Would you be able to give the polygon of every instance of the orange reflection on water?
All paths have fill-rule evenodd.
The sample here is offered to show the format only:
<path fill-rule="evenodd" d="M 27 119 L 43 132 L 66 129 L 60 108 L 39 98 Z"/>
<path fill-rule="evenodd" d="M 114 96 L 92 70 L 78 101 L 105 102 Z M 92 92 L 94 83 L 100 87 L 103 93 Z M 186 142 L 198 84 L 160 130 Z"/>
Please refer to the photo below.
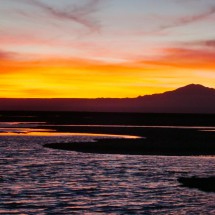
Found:
<path fill-rule="evenodd" d="M 143 137 L 131 135 L 122 135 L 110 134 L 106 134 L 88 133 L 76 133 L 70 132 L 72 133 L 66 132 L 61 132 L 45 131 L 41 131 L 43 130 L 42 128 L 40 132 L 39 130 L 38 132 L 39 128 L 37 131 L 28 131 L 30 130 L 23 131 L 23 130 L 19 132 L 2 132 L 1 131 L 0 136 L 84 136 L 101 137 L 110 137 L 119 138 L 134 139 L 143 138 Z"/>
<path fill-rule="evenodd" d="M 11 134 L 11 135 L 14 134 L 16 135 L 21 134 L 27 134 L 35 132 L 53 132 L 56 130 L 50 129 L 41 129 L 25 128 L 7 127 L 1 128 L 0 126 L 0 135 Z"/>

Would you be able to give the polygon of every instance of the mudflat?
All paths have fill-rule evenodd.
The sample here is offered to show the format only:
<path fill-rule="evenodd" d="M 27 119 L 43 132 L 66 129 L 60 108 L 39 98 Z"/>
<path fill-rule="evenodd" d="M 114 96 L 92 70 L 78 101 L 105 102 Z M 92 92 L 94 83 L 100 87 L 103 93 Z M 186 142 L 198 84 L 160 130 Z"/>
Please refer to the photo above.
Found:
<path fill-rule="evenodd" d="M 134 135 L 141 137 L 138 139 L 103 139 L 95 140 L 95 142 L 71 143 L 56 143 L 45 145 L 45 147 L 58 149 L 71 150 L 83 152 L 100 153 L 130 154 L 157 155 L 215 155 L 215 114 L 176 114 L 134 113 L 108 113 L 86 112 L 30 112 L 22 111 L 20 112 L 0 112 L 0 118 L 2 122 L 6 121 L 17 122 L 44 122 L 38 125 L 34 128 L 49 129 L 60 132 L 74 132 L 81 133 L 106 134 Z"/>
<path fill-rule="evenodd" d="M 196 155 L 215 155 L 215 132 L 211 131 L 205 131 L 193 129 L 164 128 L 154 128 L 140 127 L 136 128 L 118 127 L 74 127 L 64 127 L 58 128 L 62 131 L 99 133 L 114 134 L 118 134 L 135 135 L 141 137 L 136 139 L 115 139 L 111 138 L 107 139 L 99 139 L 94 142 L 62 143 L 54 143 L 45 145 L 45 147 L 64 150 L 70 150 L 82 152 L 93 153 L 121 154 L 154 155 L 168 155 L 172 156 L 179 155 L 183 156 Z"/>

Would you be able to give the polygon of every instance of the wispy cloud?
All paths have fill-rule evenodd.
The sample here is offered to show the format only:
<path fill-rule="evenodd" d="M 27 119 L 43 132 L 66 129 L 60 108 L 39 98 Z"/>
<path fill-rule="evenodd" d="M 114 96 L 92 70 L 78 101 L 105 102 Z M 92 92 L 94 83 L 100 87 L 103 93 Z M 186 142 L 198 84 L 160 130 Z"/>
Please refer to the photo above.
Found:
<path fill-rule="evenodd" d="M 45 13 L 53 18 L 60 20 L 65 20 L 73 22 L 81 25 L 93 32 L 99 31 L 101 26 L 100 25 L 98 21 L 92 18 L 92 15 L 98 10 L 101 0 L 89 0 L 84 4 L 74 4 L 66 5 L 66 7 L 65 8 L 61 8 L 38 0 L 32 0 L 30 1 L 26 0 L 22 0 L 22 2 L 26 2 L 25 3 L 38 8 Z M 22 14 L 26 15 L 25 13 Z"/>
<path fill-rule="evenodd" d="M 165 24 L 161 24 L 154 28 L 153 30 L 141 32 L 144 34 L 154 35 L 158 35 L 159 36 L 163 34 L 166 35 L 163 33 L 167 30 L 179 27 L 181 27 L 198 22 L 205 20 L 215 14 L 215 5 L 211 5 L 207 10 L 197 13 L 199 14 L 189 15 L 176 17 L 170 16 L 166 16 L 158 15 L 154 16 L 159 22 L 163 22 Z"/>
<path fill-rule="evenodd" d="M 215 40 L 207 40 L 203 41 L 198 41 L 193 43 L 194 45 L 206 47 L 210 48 L 215 49 Z"/>
<path fill-rule="evenodd" d="M 176 20 L 169 24 L 163 25 L 159 27 L 159 30 L 164 30 L 177 27 L 189 24 L 203 20 L 209 17 L 214 14 L 215 14 L 215 6 L 212 7 L 208 9 L 209 10 L 203 12 L 199 14 L 187 16 L 181 17 L 176 19 Z"/>
<path fill-rule="evenodd" d="M 154 59 L 141 61 L 142 64 L 145 65 L 164 67 L 172 67 L 186 69 L 196 69 L 209 70 L 213 70 L 215 69 L 215 65 L 214 61 L 215 57 L 215 50 L 213 49 L 207 49 L 209 48 L 207 47 L 212 45 L 214 48 L 214 41 L 201 41 L 203 42 L 198 42 L 198 45 L 201 44 L 203 45 L 198 47 L 192 45 L 185 47 L 184 44 L 180 48 L 179 46 L 177 47 L 167 48 L 163 50 L 163 55 L 159 57 L 154 57 Z"/>
<path fill-rule="evenodd" d="M 0 50 L 0 60 L 6 60 L 14 58 L 17 54 L 13 52 L 6 51 L 2 50 Z"/>

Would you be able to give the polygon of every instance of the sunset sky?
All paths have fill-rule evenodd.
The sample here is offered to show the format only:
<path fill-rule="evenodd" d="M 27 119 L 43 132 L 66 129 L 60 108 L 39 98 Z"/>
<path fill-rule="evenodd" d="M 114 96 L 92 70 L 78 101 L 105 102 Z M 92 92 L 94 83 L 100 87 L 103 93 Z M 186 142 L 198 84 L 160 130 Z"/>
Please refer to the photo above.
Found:
<path fill-rule="evenodd" d="M 0 98 L 54 98 L 58 97 L 67 98 L 126 97 L 136 97 L 140 95 L 159 93 L 177 88 L 191 83 L 200 84 L 215 88 L 215 0 L 210 0 L 0 0 Z"/>

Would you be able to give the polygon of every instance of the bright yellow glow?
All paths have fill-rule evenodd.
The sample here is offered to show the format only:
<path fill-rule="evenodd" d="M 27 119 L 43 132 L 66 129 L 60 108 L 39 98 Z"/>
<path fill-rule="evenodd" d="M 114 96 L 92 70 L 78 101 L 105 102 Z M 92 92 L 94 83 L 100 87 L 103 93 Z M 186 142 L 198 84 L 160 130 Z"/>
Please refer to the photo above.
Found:
<path fill-rule="evenodd" d="M 167 59 L 161 59 L 157 61 L 149 62 L 136 62 L 129 64 L 108 64 L 79 60 L 58 60 L 54 59 L 43 61 L 26 61 L 28 62 L 7 60 L 0 62 L 1 71 L 0 72 L 0 87 L 1 85 L 0 97 L 5 98 L 84 98 L 113 97 L 117 98 L 124 97 L 136 97 L 140 95 L 159 93 L 192 83 L 199 83 L 210 87 L 214 87 L 214 81 L 215 77 L 212 70 L 215 69 L 214 63 L 204 62 L 199 63 L 199 67 L 197 70 L 196 65 L 181 59 L 178 60 L 174 58 L 171 62 L 167 62 Z"/>
<path fill-rule="evenodd" d="M 131 135 L 124 135 L 106 134 L 88 133 L 82 133 L 64 132 L 47 132 L 43 131 L 39 132 L 40 131 L 32 131 L 30 132 L 25 133 L 8 132 L 4 132 L 0 133 L 0 136 L 83 136 L 100 137 L 108 137 L 119 138 L 134 139 L 138 139 L 143 137 Z"/>

